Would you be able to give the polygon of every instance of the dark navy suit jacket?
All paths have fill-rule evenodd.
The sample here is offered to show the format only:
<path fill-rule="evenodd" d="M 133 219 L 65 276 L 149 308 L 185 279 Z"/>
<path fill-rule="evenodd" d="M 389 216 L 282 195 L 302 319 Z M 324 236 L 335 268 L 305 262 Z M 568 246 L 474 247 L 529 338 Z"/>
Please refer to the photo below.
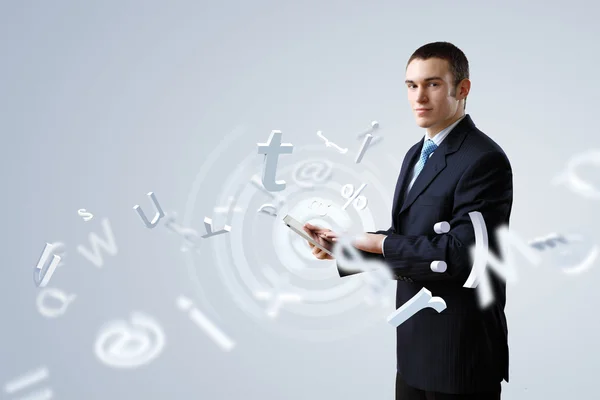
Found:
<path fill-rule="evenodd" d="M 473 261 L 469 249 L 475 242 L 474 230 L 468 212 L 480 211 L 486 223 L 490 250 L 499 260 L 504 259 L 498 248 L 497 227 L 508 226 L 513 202 L 512 171 L 509 160 L 500 146 L 478 129 L 467 114 L 449 133 L 427 162 L 411 188 L 405 201 L 403 194 L 410 180 L 413 168 L 420 155 L 424 138 L 410 148 L 404 159 L 396 187 L 393 204 L 391 227 L 384 231 L 373 232 L 387 235 L 384 244 L 384 256 L 360 251 L 364 257 L 383 260 L 397 279 L 396 308 L 400 307 L 424 287 L 445 300 L 447 307 L 441 314 L 429 308 L 420 311 L 397 327 L 397 370 L 409 385 L 424 390 L 448 393 L 470 393 L 497 389 L 504 378 L 508 383 L 508 330 L 504 310 L 506 298 L 505 282 L 487 267 L 495 301 L 485 309 L 480 308 L 476 290 L 462 287 L 471 271 Z M 436 260 L 445 260 L 448 269 L 443 273 L 432 272 L 429 264 Z M 434 233 L 434 224 L 446 220 L 451 226 L 449 233 L 439 234 Z M 340 276 L 353 275 L 337 263 Z"/>

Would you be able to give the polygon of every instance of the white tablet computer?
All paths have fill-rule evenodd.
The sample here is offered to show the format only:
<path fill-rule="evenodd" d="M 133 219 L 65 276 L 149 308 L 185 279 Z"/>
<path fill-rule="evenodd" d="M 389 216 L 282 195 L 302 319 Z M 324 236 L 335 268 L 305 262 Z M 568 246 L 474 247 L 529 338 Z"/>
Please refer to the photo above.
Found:
<path fill-rule="evenodd" d="M 303 238 L 331 256 L 333 256 L 332 252 L 325 248 L 304 231 L 303 224 L 298 221 L 292 217 L 287 215 L 283 218 L 283 222 L 292 230 Z"/>

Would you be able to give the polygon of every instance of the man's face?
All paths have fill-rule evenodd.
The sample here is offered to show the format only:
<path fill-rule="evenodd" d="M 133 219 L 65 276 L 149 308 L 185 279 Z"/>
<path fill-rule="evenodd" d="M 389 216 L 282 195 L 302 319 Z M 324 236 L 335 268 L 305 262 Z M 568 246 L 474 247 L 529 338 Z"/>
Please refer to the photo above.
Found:
<path fill-rule="evenodd" d="M 463 80 L 456 90 L 453 76 L 449 69 L 448 61 L 438 58 L 430 58 L 426 60 L 414 59 L 406 68 L 406 83 L 408 94 L 408 99 L 418 125 L 423 128 L 427 128 L 430 135 L 434 135 L 450 124 L 459 117 L 463 115 L 463 105 L 459 101 L 465 98 L 470 86 L 468 79 Z M 421 111 L 418 109 L 426 109 Z"/>

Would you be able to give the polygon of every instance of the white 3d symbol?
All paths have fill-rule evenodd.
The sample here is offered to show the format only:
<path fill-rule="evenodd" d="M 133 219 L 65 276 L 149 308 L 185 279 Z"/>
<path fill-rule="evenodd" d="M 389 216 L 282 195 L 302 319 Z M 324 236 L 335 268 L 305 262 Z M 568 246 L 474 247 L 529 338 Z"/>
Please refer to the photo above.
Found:
<path fill-rule="evenodd" d="M 38 295 L 36 299 L 36 303 L 38 311 L 42 316 L 49 318 L 55 318 L 65 313 L 70 303 L 74 301 L 77 295 L 73 294 L 67 295 L 66 293 L 58 289 L 54 288 L 44 288 Z M 60 306 L 57 308 L 53 308 L 49 307 L 46 303 L 46 298 L 53 298 L 57 301 L 60 302 Z"/>
<path fill-rule="evenodd" d="M 526 244 L 504 226 L 499 227 L 498 231 L 501 253 L 505 260 L 501 261 L 492 253 L 489 251 L 487 230 L 484 218 L 481 213 L 476 211 L 469 213 L 473 227 L 475 236 L 475 245 L 470 248 L 470 254 L 474 261 L 470 274 L 463 287 L 470 288 L 477 288 L 481 308 L 485 308 L 493 302 L 493 295 L 489 277 L 486 270 L 488 263 L 490 268 L 506 281 L 510 283 L 516 282 L 517 276 L 515 265 L 513 261 L 509 246 L 509 240 L 518 248 L 520 252 L 526 256 L 532 264 L 537 265 L 541 262 L 540 256 Z"/>
<path fill-rule="evenodd" d="M 109 220 L 106 217 L 101 223 L 108 240 L 106 241 L 102 240 L 93 232 L 88 235 L 92 246 L 92 251 L 87 250 L 82 244 L 77 247 L 77 251 L 83 256 L 99 268 L 103 266 L 103 260 L 102 255 L 100 252 L 100 247 L 107 251 L 111 255 L 116 255 L 118 251 L 114 235 L 111 228 Z"/>
<path fill-rule="evenodd" d="M 229 232 L 231 231 L 231 226 L 227 225 L 224 226 L 224 228 L 218 231 L 213 232 L 213 226 L 212 219 L 207 217 L 204 218 L 204 223 L 207 233 L 204 235 L 202 235 L 202 238 L 206 238 L 210 237 Z"/>
<path fill-rule="evenodd" d="M 145 214 L 139 205 L 135 205 L 133 208 L 138 214 L 142 220 L 142 221 L 147 228 L 152 229 L 157 225 L 161 218 L 165 215 L 154 193 L 152 192 L 146 193 L 151 199 L 157 211 L 152 221 L 149 221 Z"/>
<path fill-rule="evenodd" d="M 373 135 L 367 133 L 355 160 L 355 163 L 360 163 L 370 143 L 373 138 Z"/>
<path fill-rule="evenodd" d="M 95 343 L 95 352 L 97 357 L 106 365 L 118 368 L 133 368 L 148 363 L 160 354 L 165 344 L 165 336 L 160 326 L 151 318 L 139 313 L 133 313 L 131 320 L 131 326 L 125 321 L 115 321 L 103 328 Z"/>
<path fill-rule="evenodd" d="M 435 310 L 439 313 L 446 309 L 446 302 L 440 297 L 433 297 L 430 291 L 423 287 L 419 292 L 389 316 L 386 321 L 396 327 L 400 325 L 419 311 L 425 308 L 431 308 Z"/>
<path fill-rule="evenodd" d="M 39 287 L 45 287 L 51 278 L 56 268 L 60 262 L 61 257 L 56 255 L 52 253 L 53 249 L 53 245 L 48 243 L 47 242 L 42 253 L 35 268 L 34 267 L 33 277 L 34 283 Z M 52 258 L 53 257 L 48 266 L 45 271 L 44 268 L 48 263 L 48 259 L 52 254 Z"/>
<path fill-rule="evenodd" d="M 82 217 L 83 217 L 84 221 L 86 222 L 92 219 L 93 218 L 93 214 L 89 212 L 85 209 L 79 209 L 78 211 L 78 215 Z"/>
<path fill-rule="evenodd" d="M 597 260 L 600 254 L 600 250 L 597 244 L 591 244 L 589 238 L 585 236 L 577 234 L 571 234 L 566 237 L 569 242 L 569 244 L 559 252 L 560 257 L 558 261 L 564 273 L 570 275 L 578 275 L 589 269 Z M 578 258 L 580 259 L 585 250 L 588 250 L 586 255 L 579 263 L 571 264 L 572 260 Z"/>
<path fill-rule="evenodd" d="M 263 163 L 262 184 L 269 191 L 281 191 L 285 189 L 286 185 L 285 181 L 283 180 L 276 181 L 276 173 L 279 154 L 291 154 L 293 151 L 293 145 L 290 143 L 281 144 L 281 140 L 282 132 L 277 130 L 273 130 L 267 142 L 268 143 L 257 143 L 258 149 L 258 154 L 263 154 L 265 155 Z"/>
<path fill-rule="evenodd" d="M 277 208 L 272 204 L 264 204 L 262 205 L 261 205 L 257 211 L 257 212 L 261 212 L 268 215 L 277 217 Z"/>
<path fill-rule="evenodd" d="M 588 151 L 577 155 L 570 160 L 565 171 L 555 177 L 552 182 L 553 185 L 566 184 L 573 191 L 584 197 L 594 199 L 600 199 L 600 191 L 596 189 L 593 185 L 580 178 L 576 173 L 576 168 L 581 165 L 587 164 L 600 165 L 600 150 L 590 150 Z"/>
<path fill-rule="evenodd" d="M 332 142 L 331 142 L 326 138 L 323 136 L 321 131 L 318 131 L 317 133 L 317 137 L 318 136 L 326 142 L 326 147 L 333 147 L 337 149 L 341 154 L 345 154 L 348 150 L 348 148 L 343 149 L 341 148 L 337 145 Z"/>
<path fill-rule="evenodd" d="M 368 147 L 373 145 L 379 142 L 383 138 L 379 136 L 375 138 L 371 133 L 379 128 L 379 123 L 376 121 L 372 121 L 370 129 L 363 133 L 359 134 L 357 138 L 359 139 L 364 136 L 363 142 L 359 151 L 356 156 L 355 163 L 360 163 Z"/>
<path fill-rule="evenodd" d="M 228 351 L 232 350 L 236 343 L 228 337 L 197 308 L 193 304 L 191 300 L 184 296 L 179 296 L 177 299 L 177 305 L 180 310 L 188 312 L 189 317 L 196 325 L 207 333 L 223 350 Z"/>
<path fill-rule="evenodd" d="M 52 253 L 58 255 L 61 259 L 58 265 L 58 267 L 60 267 L 66 265 L 66 254 L 68 254 L 64 251 L 59 251 L 59 249 L 61 250 L 65 248 L 66 247 L 64 243 L 60 242 L 53 242 L 52 244 L 53 248 Z"/>
<path fill-rule="evenodd" d="M 333 171 L 333 163 L 326 160 L 305 160 L 305 161 L 297 163 L 294 168 L 293 175 L 293 180 L 299 187 L 306 188 L 314 188 L 317 184 L 321 185 L 326 183 L 331 178 Z"/>
<path fill-rule="evenodd" d="M 40 382 L 49 377 L 49 373 L 47 367 L 42 367 L 27 373 L 11 381 L 4 385 L 4 392 L 11 395 L 16 392 L 21 391 Z M 49 400 L 53 398 L 53 391 L 49 388 L 45 388 L 41 390 L 37 390 L 32 394 L 23 396 L 18 394 L 20 400 Z"/>
<path fill-rule="evenodd" d="M 329 208 L 333 204 L 326 204 L 323 202 L 319 200 L 313 200 L 313 201 L 309 207 L 309 209 L 313 210 L 318 210 L 318 215 L 323 216 L 327 215 Z M 316 208 L 315 206 L 316 203 Z"/>

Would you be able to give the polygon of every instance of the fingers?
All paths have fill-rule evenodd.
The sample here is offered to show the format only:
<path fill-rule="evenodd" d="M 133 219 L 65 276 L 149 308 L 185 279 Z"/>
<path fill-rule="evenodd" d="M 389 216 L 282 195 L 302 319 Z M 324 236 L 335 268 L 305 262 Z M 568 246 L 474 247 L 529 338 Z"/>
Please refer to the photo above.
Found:
<path fill-rule="evenodd" d="M 338 239 L 334 238 L 329 238 L 326 236 L 322 234 L 319 234 L 319 238 L 328 243 L 332 243 L 336 241 Z"/>
<path fill-rule="evenodd" d="M 313 232 L 318 234 L 318 233 L 331 231 L 331 230 L 327 228 L 323 228 L 319 226 L 311 224 L 307 222 L 308 223 L 305 223 L 303 227 L 305 230 L 307 229 Z"/>
<path fill-rule="evenodd" d="M 306 222 L 303 226 L 303 230 L 315 240 L 323 246 L 328 248 L 331 243 L 336 241 L 338 235 L 329 229 L 320 227 Z M 334 259 L 333 257 L 313 244 L 308 241 L 307 242 L 312 250 L 312 254 L 318 259 L 323 260 L 330 259 Z"/>
<path fill-rule="evenodd" d="M 304 224 L 303 229 L 309 236 L 310 236 L 314 238 L 314 232 L 305 225 Z"/>
<path fill-rule="evenodd" d="M 304 224 L 304 228 L 308 229 L 312 231 L 318 230 L 321 229 L 319 226 L 313 225 L 307 222 L 307 223 Z"/>
<path fill-rule="evenodd" d="M 330 230 L 329 231 L 320 233 L 319 234 L 320 237 L 329 242 L 336 242 L 338 238 L 338 234 Z"/>
<path fill-rule="evenodd" d="M 331 259 L 331 256 L 330 256 L 325 252 L 319 248 L 315 246 L 313 247 L 312 253 L 316 258 L 320 260 Z"/>

